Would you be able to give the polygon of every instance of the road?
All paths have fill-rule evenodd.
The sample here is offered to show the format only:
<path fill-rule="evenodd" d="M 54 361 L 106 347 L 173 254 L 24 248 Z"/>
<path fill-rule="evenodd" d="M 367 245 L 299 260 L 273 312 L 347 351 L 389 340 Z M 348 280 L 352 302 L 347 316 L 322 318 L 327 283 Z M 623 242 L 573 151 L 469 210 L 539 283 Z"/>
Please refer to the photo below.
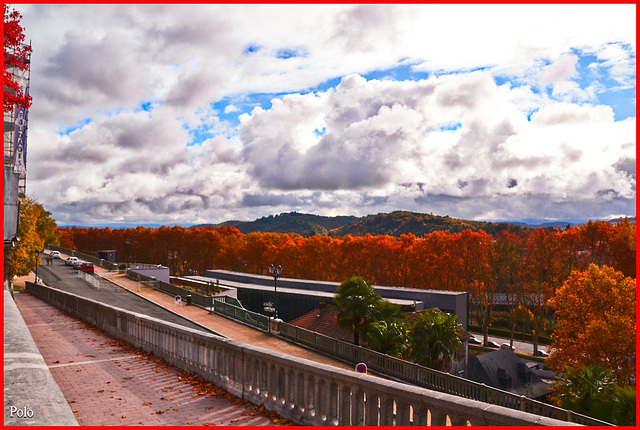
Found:
<path fill-rule="evenodd" d="M 533 344 L 534 343 L 520 340 L 519 341 L 517 332 L 514 337 L 514 341 L 513 346 L 515 347 L 515 351 L 521 353 L 531 355 L 533 354 Z M 488 339 L 495 342 L 499 345 L 505 343 L 509 344 L 511 340 L 507 337 L 501 337 L 492 335 L 488 335 Z M 545 352 L 548 352 L 548 345 L 540 343 L 539 342 L 538 349 Z M 484 339 L 482 333 L 472 332 L 471 334 L 477 339 L 481 341 Z M 522 335 L 520 332 L 520 336 Z"/>
<path fill-rule="evenodd" d="M 43 265 L 39 266 L 37 274 L 44 284 L 61 290 L 66 291 L 120 308 L 149 316 L 199 330 L 203 330 L 202 326 L 195 324 L 187 319 L 166 310 L 156 304 L 137 296 L 122 288 L 102 280 L 98 289 L 77 275 L 79 271 L 70 266 L 66 266 L 64 260 L 60 259 L 53 260 L 53 264 L 48 266 L 43 258 Z"/>

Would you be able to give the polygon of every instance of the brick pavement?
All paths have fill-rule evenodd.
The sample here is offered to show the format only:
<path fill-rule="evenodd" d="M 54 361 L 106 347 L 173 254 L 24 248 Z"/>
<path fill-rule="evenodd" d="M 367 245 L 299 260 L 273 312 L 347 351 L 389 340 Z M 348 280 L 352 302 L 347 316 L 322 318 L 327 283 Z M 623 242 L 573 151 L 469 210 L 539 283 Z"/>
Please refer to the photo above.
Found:
<path fill-rule="evenodd" d="M 98 329 L 28 294 L 16 293 L 15 301 L 46 363 L 74 413 L 79 424 L 92 426 L 119 425 L 225 425 L 274 425 L 272 419 L 255 411 L 253 406 L 201 381 L 199 385 L 189 384 L 190 376 L 152 356 L 111 338 Z"/>

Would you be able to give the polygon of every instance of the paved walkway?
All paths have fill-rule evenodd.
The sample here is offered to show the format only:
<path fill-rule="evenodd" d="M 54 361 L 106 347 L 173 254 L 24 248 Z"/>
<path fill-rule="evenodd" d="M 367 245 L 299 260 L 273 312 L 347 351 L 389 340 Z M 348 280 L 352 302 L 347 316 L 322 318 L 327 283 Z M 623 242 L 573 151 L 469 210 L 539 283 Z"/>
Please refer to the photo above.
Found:
<path fill-rule="evenodd" d="M 158 426 L 213 425 L 233 426 L 238 425 L 262 426 L 283 423 L 252 405 L 231 395 L 196 376 L 184 372 L 144 352 L 112 338 L 85 322 L 61 311 L 37 298 L 26 293 L 16 293 L 15 301 L 44 360 L 80 425 L 96 426 L 119 425 L 154 425 Z"/>

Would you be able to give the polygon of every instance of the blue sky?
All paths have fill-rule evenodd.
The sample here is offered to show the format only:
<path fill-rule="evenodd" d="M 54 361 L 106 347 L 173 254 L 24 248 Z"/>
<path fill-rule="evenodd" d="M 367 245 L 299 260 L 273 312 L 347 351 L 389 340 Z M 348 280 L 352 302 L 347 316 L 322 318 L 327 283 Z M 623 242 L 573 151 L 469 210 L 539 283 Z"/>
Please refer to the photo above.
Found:
<path fill-rule="evenodd" d="M 192 224 L 253 219 L 292 210 L 323 215 L 358 215 L 405 210 L 472 219 L 496 220 L 532 218 L 554 220 L 600 219 L 635 215 L 636 5 L 17 5 L 34 52 L 31 89 L 34 102 L 30 115 L 28 193 L 39 200 L 61 224 Z"/>

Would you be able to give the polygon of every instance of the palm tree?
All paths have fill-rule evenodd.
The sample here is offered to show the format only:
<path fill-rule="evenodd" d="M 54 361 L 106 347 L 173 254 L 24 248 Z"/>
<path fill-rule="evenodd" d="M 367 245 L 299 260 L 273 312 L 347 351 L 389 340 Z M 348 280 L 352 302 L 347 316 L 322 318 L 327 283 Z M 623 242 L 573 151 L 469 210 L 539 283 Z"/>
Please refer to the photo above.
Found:
<path fill-rule="evenodd" d="M 406 346 L 407 332 L 407 327 L 404 323 L 396 321 L 385 321 L 383 320 L 370 323 L 365 334 L 365 341 L 370 349 L 396 357 L 401 355 Z"/>
<path fill-rule="evenodd" d="M 596 363 L 588 367 L 582 364 L 578 370 L 566 365 L 566 374 L 564 378 L 558 378 L 554 386 L 556 394 L 552 397 L 560 407 L 593 417 L 598 419 L 609 420 L 612 411 L 608 401 L 612 396 L 610 395 L 615 385 L 612 381 L 612 372 Z"/>
<path fill-rule="evenodd" d="M 451 363 L 459 354 L 462 347 L 456 320 L 457 316 L 453 314 L 443 313 L 437 310 L 428 310 L 421 313 L 416 319 L 409 333 L 409 344 L 411 349 L 410 356 L 415 362 L 424 366 L 447 372 Z"/>
<path fill-rule="evenodd" d="M 353 332 L 354 336 L 354 344 L 358 346 L 360 334 L 364 332 L 368 324 L 374 321 L 374 311 L 377 303 L 381 301 L 381 296 L 373 292 L 372 286 L 361 277 L 353 277 L 340 284 L 337 289 L 333 299 L 334 303 L 338 306 L 337 323 L 340 327 L 344 328 Z"/>

